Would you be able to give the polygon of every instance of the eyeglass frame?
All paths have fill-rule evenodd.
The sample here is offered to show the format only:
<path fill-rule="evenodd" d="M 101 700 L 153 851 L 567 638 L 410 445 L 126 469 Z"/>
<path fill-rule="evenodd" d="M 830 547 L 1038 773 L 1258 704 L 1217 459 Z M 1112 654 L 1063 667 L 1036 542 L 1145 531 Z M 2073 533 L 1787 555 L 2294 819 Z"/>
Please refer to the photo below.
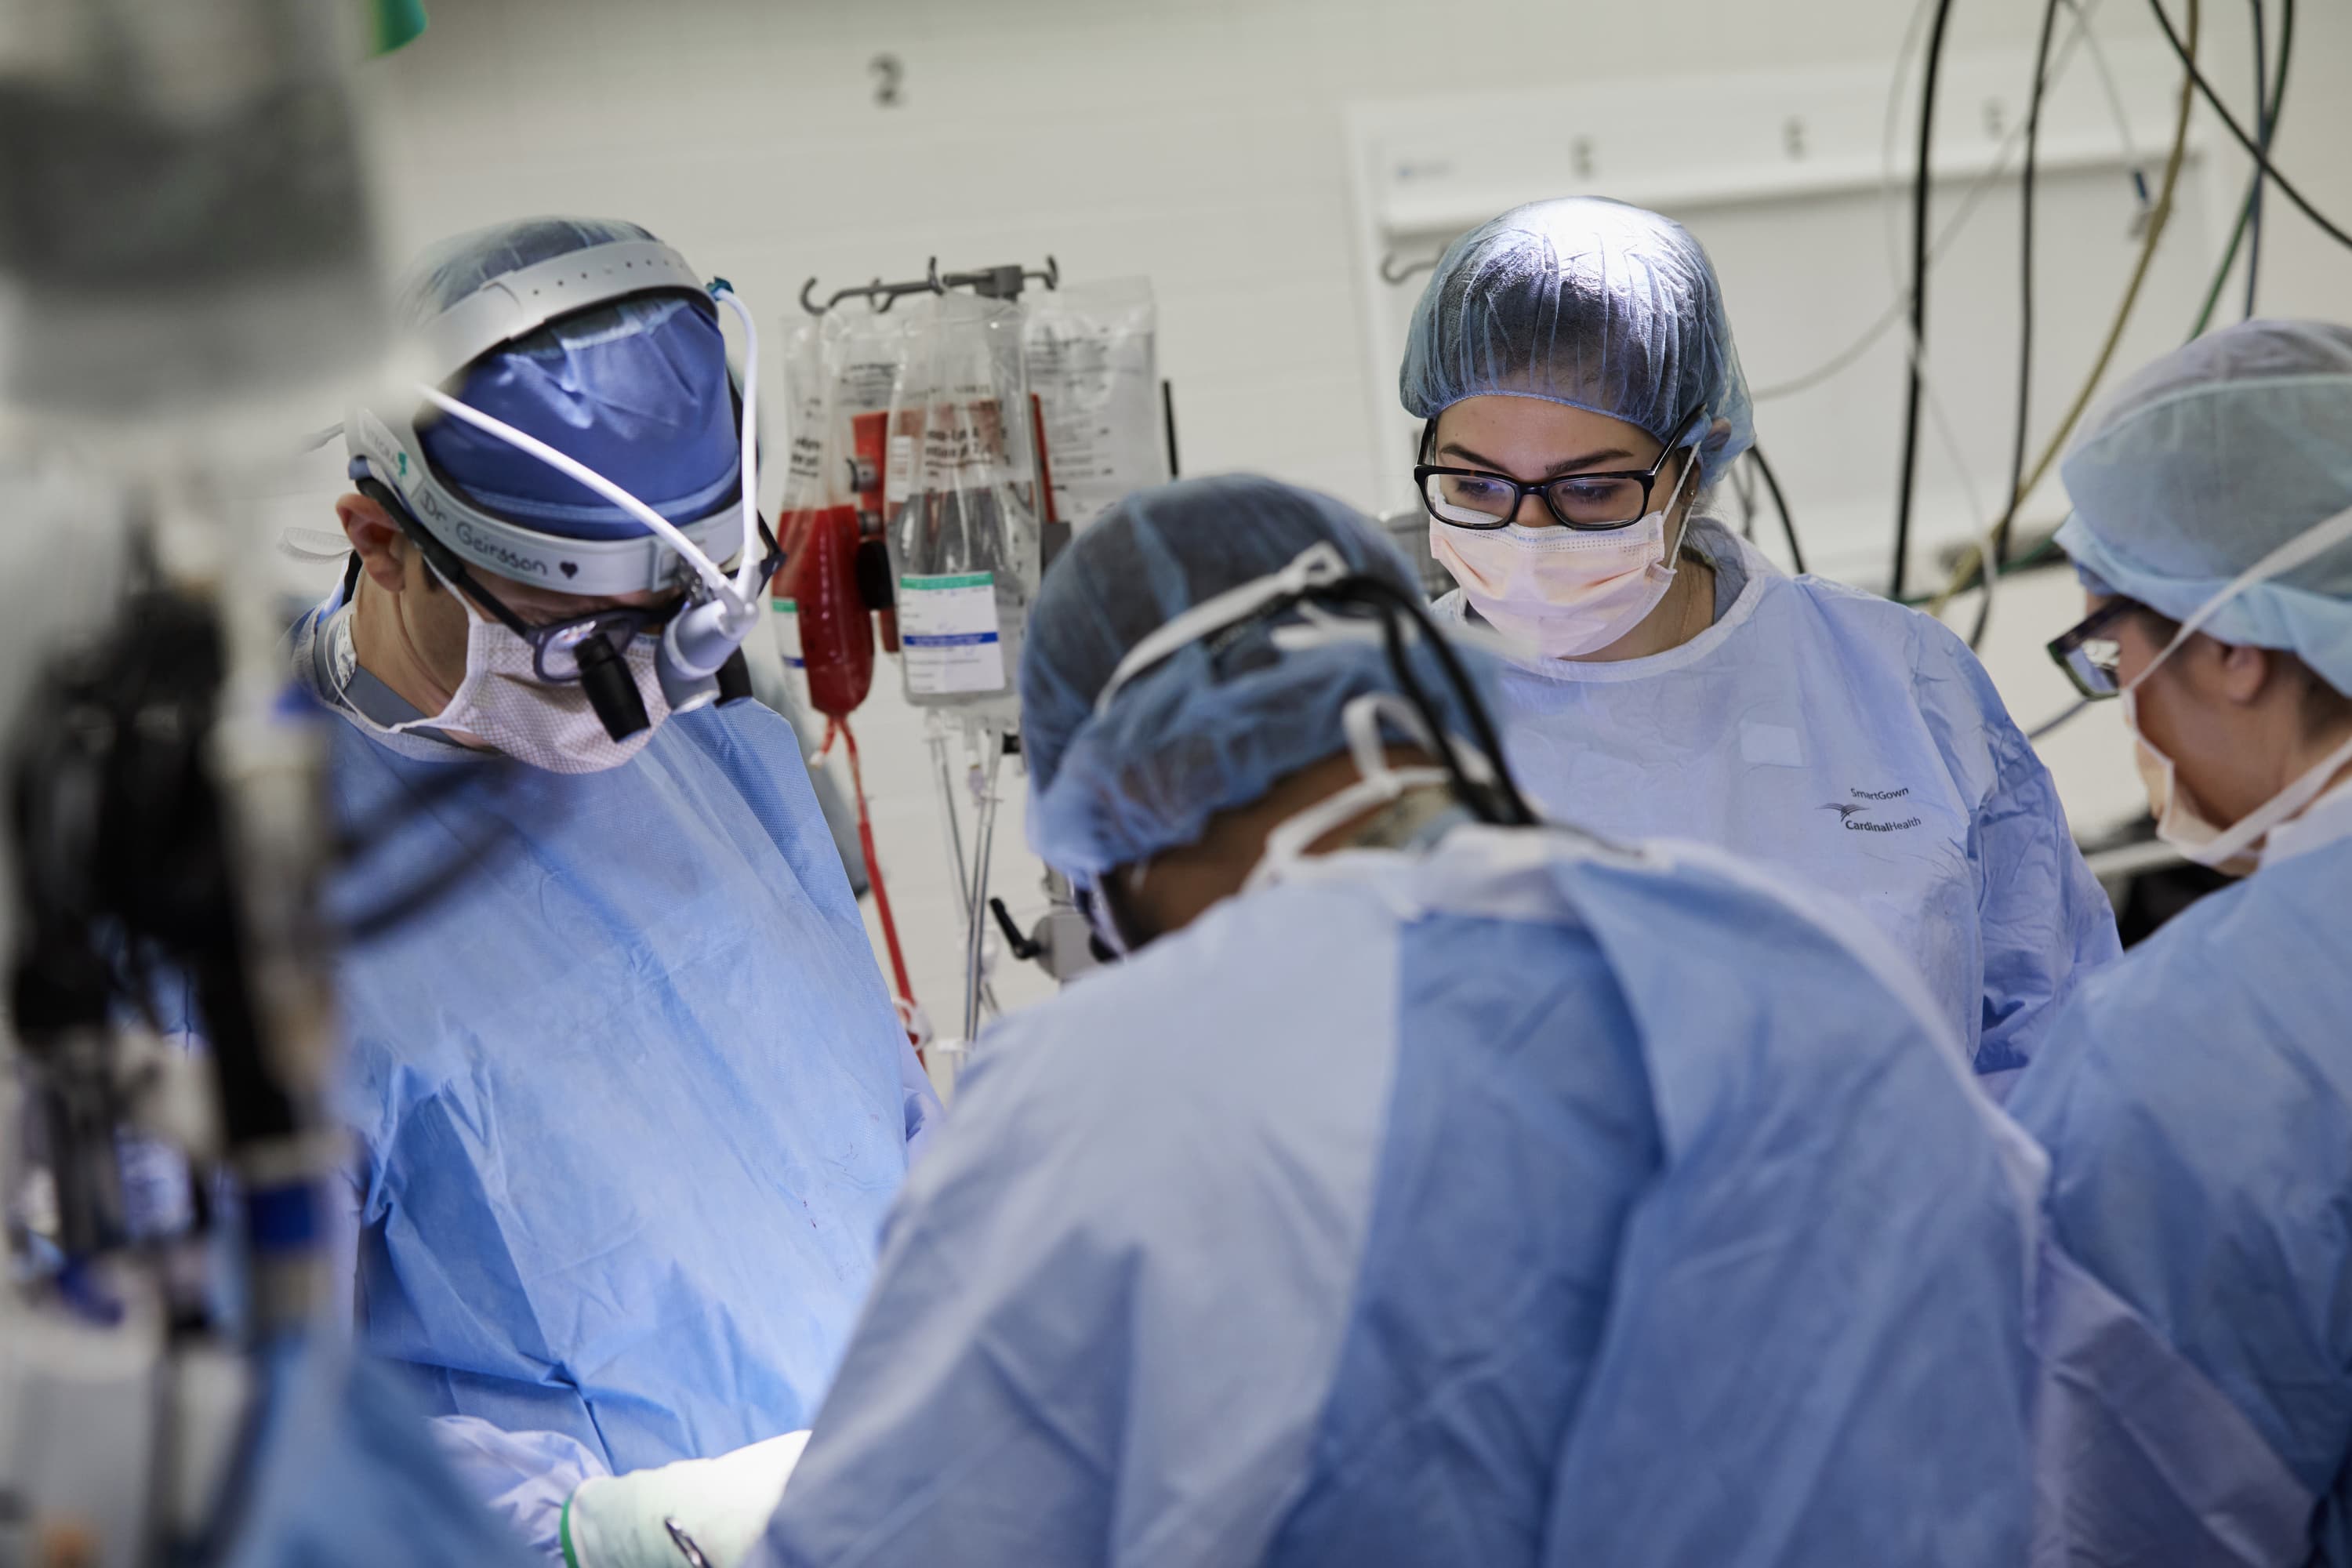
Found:
<path fill-rule="evenodd" d="M 2101 632 L 2127 615 L 2145 608 L 2137 601 L 2119 596 L 2113 598 L 2044 646 L 2046 651 L 2065 675 L 2080 695 L 2087 700 L 2101 700 L 2118 697 L 2123 688 L 2116 670 L 2095 663 L 2086 655 L 2077 658 L 2086 645 L 2097 639 Z M 2095 685 L 2085 670 L 2095 672 L 2105 685 Z"/>
<path fill-rule="evenodd" d="M 1657 459 L 1645 470 L 1609 470 L 1570 472 L 1533 484 L 1491 470 L 1417 462 L 1412 471 L 1418 495 L 1433 521 L 1471 531 L 1494 531 L 1514 524 L 1528 493 L 1538 495 L 1557 525 L 1580 532 L 1616 531 L 1637 524 L 1648 514 L 1657 479 L 1668 459 L 1686 448 L 1681 440 L 1706 411 L 1701 401 L 1676 422 Z M 1509 485 L 1514 492 L 1509 511 L 1487 523 L 1463 522 L 1439 515 L 1429 495 L 1429 479 L 1443 475 L 1475 478 Z M 1606 479 L 1638 481 L 1643 489 L 1641 503 L 1634 515 L 1621 521 L 1601 523 L 1574 521 L 1564 515 L 1549 492 L 1557 486 Z M 1437 423 L 1433 418 L 1425 427 L 1422 448 L 1426 454 Z"/>

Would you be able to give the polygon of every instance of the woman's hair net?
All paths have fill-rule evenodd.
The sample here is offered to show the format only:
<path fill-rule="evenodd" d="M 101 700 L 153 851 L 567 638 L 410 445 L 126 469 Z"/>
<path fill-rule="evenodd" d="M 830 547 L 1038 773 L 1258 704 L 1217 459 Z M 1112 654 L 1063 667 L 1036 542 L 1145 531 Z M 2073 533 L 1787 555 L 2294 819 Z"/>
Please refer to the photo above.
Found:
<path fill-rule="evenodd" d="M 1094 705 L 1127 652 L 1176 614 L 1221 593 L 1277 572 L 1315 543 L 1330 542 L 1355 570 L 1387 580 L 1417 603 L 1423 596 L 1412 569 L 1377 528 L 1338 500 L 1266 479 L 1231 475 L 1170 484 L 1131 495 L 1079 534 L 1047 572 L 1029 623 L 1020 669 L 1024 748 L 1032 776 L 1028 825 L 1033 847 L 1050 866 L 1082 880 L 1198 838 L 1213 815 L 1259 800 L 1278 780 L 1346 749 L 1341 710 L 1356 696 L 1400 691 L 1378 637 L 1340 638 L 1305 647 L 1277 648 L 1267 619 L 1244 624 L 1188 645 L 1127 683 L 1099 717 Z M 1421 643 L 1407 655 L 1451 733 L 1465 733 L 1469 720 L 1437 657 Z M 1483 666 L 1469 648 L 1457 653 L 1474 672 Z M 1304 619 L 1294 607 L 1276 619 L 1295 626 Z"/>
<path fill-rule="evenodd" d="M 1455 403 L 1478 395 L 1524 396 L 1555 402 L 1625 421 L 1665 443 L 1694 407 L 1704 412 L 1698 431 L 1702 483 L 1713 483 L 1754 443 L 1752 404 L 1731 336 L 1718 280 L 1703 247 L 1684 227 L 1654 213 L 1602 198 L 1577 197 L 1530 204 L 1505 213 L 1453 242 L 1414 309 L 1400 383 L 1403 405 L 1413 416 L 1430 420 Z"/>
<path fill-rule="evenodd" d="M 740 500 L 740 455 L 736 400 L 717 313 L 708 300 L 670 289 L 635 295 L 562 316 L 476 359 L 448 388 L 456 398 L 558 448 L 616 483 L 675 523 L 697 521 Z M 419 421 L 419 439 L 436 473 L 485 510 L 540 532 L 586 540 L 639 537 L 644 523 L 528 453 L 455 418 L 431 417 Z M 457 237 L 428 249 L 405 273 L 396 297 L 398 319 L 411 329 L 421 327 L 498 278 L 537 263 L 603 244 L 654 238 L 638 225 L 617 220 L 543 218 L 504 223 Z"/>
<path fill-rule="evenodd" d="M 2187 619 L 2271 551 L 2352 506 L 2352 328 L 2314 321 L 2254 321 L 2204 335 L 2147 367 L 2106 400 L 2062 466 L 2074 510 L 2057 538 L 2095 588 L 2130 598 L 2177 620 Z M 2291 651 L 2337 690 L 2352 694 L 2352 542 L 2239 593 L 2201 628 L 2222 642 Z"/>

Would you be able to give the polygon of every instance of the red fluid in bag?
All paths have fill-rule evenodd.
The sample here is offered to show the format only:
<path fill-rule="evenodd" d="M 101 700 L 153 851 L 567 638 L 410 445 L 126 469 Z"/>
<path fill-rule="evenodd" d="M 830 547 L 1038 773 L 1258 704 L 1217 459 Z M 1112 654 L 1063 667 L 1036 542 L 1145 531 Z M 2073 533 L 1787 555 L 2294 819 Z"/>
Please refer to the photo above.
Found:
<path fill-rule="evenodd" d="M 857 583 L 858 521 L 855 507 L 836 506 L 814 513 L 795 557 L 800 567 L 791 584 L 798 610 L 802 653 L 812 706 L 830 718 L 842 720 L 862 704 L 870 691 L 875 658 L 872 622 Z"/>
<path fill-rule="evenodd" d="M 892 973 L 900 1016 L 919 1055 L 929 1037 L 916 1005 L 875 843 L 856 744 L 847 720 L 870 691 L 875 659 L 873 621 L 858 583 L 859 520 L 855 506 L 835 506 L 815 511 L 807 525 L 790 581 L 797 608 L 804 671 L 812 706 L 829 719 L 823 755 L 837 734 L 846 745 L 858 815 L 859 840 Z"/>

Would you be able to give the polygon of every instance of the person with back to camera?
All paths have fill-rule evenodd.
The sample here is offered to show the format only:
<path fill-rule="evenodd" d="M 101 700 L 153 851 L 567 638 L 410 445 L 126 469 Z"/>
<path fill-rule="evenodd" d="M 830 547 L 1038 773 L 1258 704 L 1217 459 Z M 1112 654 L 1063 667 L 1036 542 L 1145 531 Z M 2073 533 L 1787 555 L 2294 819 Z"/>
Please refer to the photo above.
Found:
<path fill-rule="evenodd" d="M 1765 1568 L 1871 1563 L 1987 1568 L 2021 1561 L 2031 1513 L 2027 1325 L 2037 1154 L 1973 1088 L 1948 1020 L 1861 917 L 1697 845 L 1614 846 L 1535 821 L 1496 755 L 1484 655 L 1441 640 L 1395 548 L 1340 503 L 1268 480 L 1231 476 L 1140 491 L 1081 532 L 1045 574 L 1020 668 L 1033 847 L 1077 886 L 1104 941 L 1128 956 L 992 1028 L 892 1218 L 875 1291 L 757 1561 L 772 1568 L 895 1564 L 1627 1564 Z"/>

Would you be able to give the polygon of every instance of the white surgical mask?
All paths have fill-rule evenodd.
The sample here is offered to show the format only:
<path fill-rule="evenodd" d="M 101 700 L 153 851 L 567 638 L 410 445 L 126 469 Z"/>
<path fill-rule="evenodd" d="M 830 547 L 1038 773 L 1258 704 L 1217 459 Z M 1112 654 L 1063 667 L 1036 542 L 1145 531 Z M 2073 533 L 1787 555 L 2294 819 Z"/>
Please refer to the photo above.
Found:
<path fill-rule="evenodd" d="M 610 737 L 579 682 L 550 683 L 537 678 L 532 646 L 504 626 L 482 614 L 463 594 L 448 588 L 464 608 L 469 620 L 464 675 L 447 704 L 437 713 L 387 725 L 352 709 L 356 721 L 379 733 L 394 734 L 426 729 L 461 731 L 524 764 L 563 774 L 601 772 L 626 763 L 643 748 L 669 713 L 656 672 L 656 643 L 650 637 L 633 639 L 625 658 L 647 713 L 648 726 L 616 742 Z"/>
<path fill-rule="evenodd" d="M 1429 536 L 1433 553 L 1462 587 L 1466 600 L 1504 636 L 1553 659 L 1574 657 L 1606 647 L 1634 628 L 1656 607 L 1673 584 L 1687 515 L 1669 551 L 1665 521 L 1697 466 L 1695 452 L 1663 505 L 1631 525 L 1603 532 L 1577 531 L 1558 525 L 1527 527 L 1514 521 L 1498 530 L 1465 529 L 1432 518 Z"/>
<path fill-rule="evenodd" d="M 2270 831 L 2301 814 L 2352 761 L 2352 739 L 2337 748 L 2237 822 L 2226 826 L 2214 823 L 2179 776 L 2175 761 L 2147 740 L 2137 721 L 2136 692 L 2166 660 L 2230 601 L 2257 584 L 2284 573 L 2352 537 L 2352 509 L 2319 523 L 2256 563 L 2189 616 L 2153 660 L 2120 692 L 2126 721 L 2135 739 L 2137 764 L 2157 820 L 2157 836 L 2195 863 L 2242 877 L 2260 866 L 2263 841 Z"/>

